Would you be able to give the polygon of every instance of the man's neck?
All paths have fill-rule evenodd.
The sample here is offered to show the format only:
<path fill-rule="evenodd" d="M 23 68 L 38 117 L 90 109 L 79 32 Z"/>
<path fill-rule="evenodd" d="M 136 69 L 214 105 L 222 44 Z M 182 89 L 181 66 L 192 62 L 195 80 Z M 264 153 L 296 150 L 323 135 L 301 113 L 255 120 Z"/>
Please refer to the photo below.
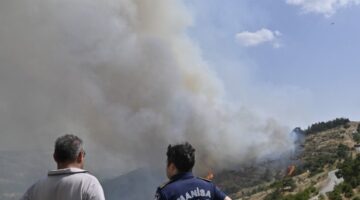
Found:
<path fill-rule="evenodd" d="M 171 176 L 170 180 L 173 180 L 186 174 L 190 174 L 188 173 L 192 174 L 192 171 L 187 171 L 189 172 L 178 172 L 172 176 Z"/>
<path fill-rule="evenodd" d="M 77 163 L 57 163 L 57 168 L 58 170 L 62 169 L 71 168 L 77 168 L 82 169 L 81 165 Z"/>

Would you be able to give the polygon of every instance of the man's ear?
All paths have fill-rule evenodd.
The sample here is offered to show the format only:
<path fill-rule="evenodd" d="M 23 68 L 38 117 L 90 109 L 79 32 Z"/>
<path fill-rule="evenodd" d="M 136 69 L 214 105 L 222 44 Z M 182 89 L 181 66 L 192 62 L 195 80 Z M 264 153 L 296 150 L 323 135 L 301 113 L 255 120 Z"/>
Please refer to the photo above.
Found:
<path fill-rule="evenodd" d="M 174 169 L 175 171 L 176 167 L 174 163 L 170 163 L 169 166 L 173 171 Z"/>
<path fill-rule="evenodd" d="M 76 160 L 78 164 L 79 163 L 82 163 L 84 159 L 84 153 L 82 150 L 78 155 Z"/>

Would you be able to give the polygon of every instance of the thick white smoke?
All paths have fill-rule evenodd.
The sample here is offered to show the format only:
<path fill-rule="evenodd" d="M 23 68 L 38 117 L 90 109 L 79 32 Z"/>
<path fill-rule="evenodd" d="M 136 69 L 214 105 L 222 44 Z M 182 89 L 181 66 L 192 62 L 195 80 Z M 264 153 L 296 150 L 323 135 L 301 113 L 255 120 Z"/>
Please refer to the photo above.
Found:
<path fill-rule="evenodd" d="M 1 149 L 16 148 L 22 146 L 30 147 L 53 142 L 55 136 L 65 132 L 72 132 L 90 138 L 110 152 L 130 157 L 138 163 L 164 163 L 166 145 L 187 140 L 196 147 L 199 158 L 197 163 L 201 166 L 210 165 L 214 168 L 220 168 L 270 154 L 277 154 L 292 148 L 292 141 L 288 129 L 281 126 L 273 120 L 260 118 L 244 107 L 238 107 L 224 101 L 224 92 L 220 82 L 202 59 L 199 50 L 186 35 L 185 31 L 191 23 L 191 17 L 180 0 L 60 0 L 39 1 L 12 0 L 0 2 L 0 105 Z"/>

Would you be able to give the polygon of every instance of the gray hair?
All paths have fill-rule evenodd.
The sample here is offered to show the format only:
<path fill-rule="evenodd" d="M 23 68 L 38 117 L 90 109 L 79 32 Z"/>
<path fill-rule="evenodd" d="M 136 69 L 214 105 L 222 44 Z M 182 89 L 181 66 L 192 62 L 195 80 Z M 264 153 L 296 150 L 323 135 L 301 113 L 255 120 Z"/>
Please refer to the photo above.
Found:
<path fill-rule="evenodd" d="M 70 134 L 66 134 L 66 135 L 60 137 L 56 139 L 55 146 L 54 157 L 57 162 L 70 162 L 75 161 L 80 152 L 83 150 L 83 141 L 78 137 L 74 135 Z"/>

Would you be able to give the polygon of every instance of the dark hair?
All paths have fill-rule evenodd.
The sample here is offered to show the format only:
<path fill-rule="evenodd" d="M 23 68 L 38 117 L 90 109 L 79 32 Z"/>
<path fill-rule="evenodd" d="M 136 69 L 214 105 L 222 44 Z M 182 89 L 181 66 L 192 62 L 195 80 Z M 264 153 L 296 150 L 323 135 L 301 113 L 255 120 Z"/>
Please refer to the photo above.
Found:
<path fill-rule="evenodd" d="M 167 151 L 167 164 L 174 163 L 174 164 L 179 172 L 187 172 L 191 171 L 195 163 L 195 150 L 192 146 L 192 145 L 187 142 L 185 142 L 185 143 L 172 146 L 173 145 L 169 145 Z"/>
<path fill-rule="evenodd" d="M 55 146 L 54 156 L 56 161 L 59 162 L 70 162 L 75 161 L 80 152 L 83 151 L 83 143 L 81 139 L 75 135 L 67 134 L 56 139 Z"/>

